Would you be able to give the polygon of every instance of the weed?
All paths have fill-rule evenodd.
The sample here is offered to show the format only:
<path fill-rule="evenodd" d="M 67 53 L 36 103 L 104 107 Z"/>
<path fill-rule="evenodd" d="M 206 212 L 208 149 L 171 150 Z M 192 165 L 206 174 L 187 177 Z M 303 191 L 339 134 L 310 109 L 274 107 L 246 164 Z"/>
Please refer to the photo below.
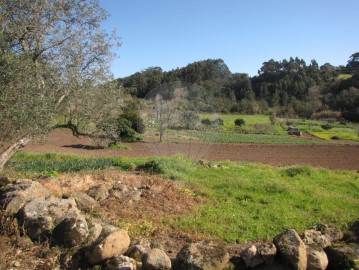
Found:
<path fill-rule="evenodd" d="M 292 167 L 291 167 L 284 169 L 284 173 L 286 176 L 293 177 L 300 175 L 307 176 L 311 176 L 313 172 L 313 170 L 311 168 L 303 166 L 294 166 Z"/>

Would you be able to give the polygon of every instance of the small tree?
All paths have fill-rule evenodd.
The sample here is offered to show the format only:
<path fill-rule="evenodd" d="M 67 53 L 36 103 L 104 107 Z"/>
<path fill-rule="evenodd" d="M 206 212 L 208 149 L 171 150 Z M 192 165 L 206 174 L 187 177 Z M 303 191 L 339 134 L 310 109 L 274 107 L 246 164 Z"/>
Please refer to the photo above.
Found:
<path fill-rule="evenodd" d="M 95 132 L 88 133 L 81 131 L 86 122 L 96 123 L 99 119 L 111 119 L 118 111 L 119 106 L 118 101 L 121 97 L 119 89 L 107 83 L 112 78 L 108 68 L 109 61 L 113 56 L 110 48 L 120 45 L 116 35 L 110 35 L 102 30 L 101 22 L 107 18 L 107 13 L 99 7 L 98 0 L 86 1 L 80 0 L 66 1 L 58 0 L 42 1 L 0 0 L 0 21 L 1 25 L 0 34 L 0 134 L 0 171 L 11 156 L 34 136 L 49 130 L 51 121 L 55 115 L 67 111 L 69 120 L 66 126 L 72 130 L 75 135 L 85 135 L 96 136 Z"/>

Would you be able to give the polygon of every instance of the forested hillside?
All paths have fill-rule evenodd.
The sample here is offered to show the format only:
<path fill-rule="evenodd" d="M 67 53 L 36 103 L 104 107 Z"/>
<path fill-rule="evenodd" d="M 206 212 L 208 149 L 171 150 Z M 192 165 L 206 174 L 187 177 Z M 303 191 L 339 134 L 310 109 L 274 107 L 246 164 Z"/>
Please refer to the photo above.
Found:
<path fill-rule="evenodd" d="M 202 86 L 216 98 L 223 112 L 253 114 L 257 113 L 266 114 L 270 112 L 280 115 L 294 117 L 294 116 L 309 117 L 316 113 L 332 111 L 339 111 L 355 119 L 359 112 L 359 53 L 354 53 L 346 65 L 337 67 L 327 63 L 321 66 L 313 59 L 308 65 L 304 60 L 297 57 L 278 61 L 271 59 L 263 63 L 258 71 L 258 75 L 251 77 L 244 73 L 232 73 L 222 59 L 210 59 L 192 63 L 183 68 L 179 68 L 166 72 L 159 67 L 151 67 L 127 77 L 116 80 L 125 88 L 128 93 L 139 98 L 145 97 L 147 93 L 164 83 L 179 81 L 198 84 Z"/>

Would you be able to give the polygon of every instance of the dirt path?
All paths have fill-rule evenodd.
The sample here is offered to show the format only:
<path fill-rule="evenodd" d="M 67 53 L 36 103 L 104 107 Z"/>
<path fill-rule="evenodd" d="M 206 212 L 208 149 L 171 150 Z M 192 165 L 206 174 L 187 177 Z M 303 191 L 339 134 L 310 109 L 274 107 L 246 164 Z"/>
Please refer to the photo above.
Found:
<path fill-rule="evenodd" d="M 359 145 L 296 145 L 227 144 L 174 143 L 169 144 L 147 143 L 142 142 L 127 144 L 132 150 L 120 150 L 98 149 L 93 142 L 87 139 L 73 137 L 69 131 L 65 130 L 54 130 L 48 137 L 46 142 L 42 144 L 31 143 L 22 150 L 37 153 L 53 153 L 74 154 L 84 156 L 113 157 L 119 156 L 130 157 L 159 156 L 166 156 L 178 153 L 183 153 L 191 157 L 210 160 L 225 160 L 263 163 L 278 166 L 304 164 L 325 168 L 336 169 L 359 170 Z"/>

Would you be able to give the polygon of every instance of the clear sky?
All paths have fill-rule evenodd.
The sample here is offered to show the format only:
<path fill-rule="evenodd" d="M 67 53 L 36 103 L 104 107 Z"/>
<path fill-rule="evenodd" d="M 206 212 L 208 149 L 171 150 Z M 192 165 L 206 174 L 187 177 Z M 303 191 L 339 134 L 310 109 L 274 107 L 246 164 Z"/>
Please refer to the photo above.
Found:
<path fill-rule="evenodd" d="M 281 60 L 297 56 L 309 63 L 311 59 L 316 59 L 319 65 L 329 62 L 333 65 L 345 65 L 351 54 L 359 51 L 359 0 L 100 0 L 100 5 L 111 14 L 104 26 L 108 31 L 115 28 L 122 41 L 122 45 L 117 52 L 120 57 L 112 62 L 112 70 L 116 78 L 127 76 L 152 66 L 159 66 L 165 71 L 185 66 L 193 61 L 222 58 L 232 72 L 238 72 L 247 73 L 252 76 L 256 75 L 263 62 L 270 59 Z"/>

